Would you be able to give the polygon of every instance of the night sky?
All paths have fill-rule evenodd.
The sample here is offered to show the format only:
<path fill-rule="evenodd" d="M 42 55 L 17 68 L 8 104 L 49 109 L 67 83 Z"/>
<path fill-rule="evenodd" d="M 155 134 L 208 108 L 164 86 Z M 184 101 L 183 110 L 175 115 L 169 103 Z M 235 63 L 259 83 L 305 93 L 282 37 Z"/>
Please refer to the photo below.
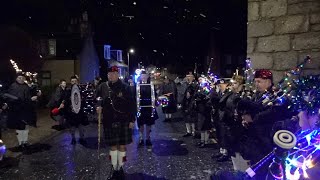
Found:
<path fill-rule="evenodd" d="M 2 19 L 1 27 L 14 26 L 18 27 L 32 36 L 37 36 L 40 34 L 66 32 L 72 18 L 80 18 L 83 11 L 87 11 L 94 35 L 94 41 L 99 53 L 99 57 L 103 57 L 101 53 L 104 44 L 109 44 L 115 49 L 121 49 L 125 51 L 130 48 L 134 48 L 136 52 L 132 57 L 132 63 L 137 63 L 141 61 L 146 65 L 151 63 L 160 66 L 165 66 L 169 64 L 175 66 L 182 63 L 186 66 L 192 67 L 196 61 L 201 64 L 209 53 L 211 36 L 215 37 L 215 43 L 221 54 L 245 54 L 246 50 L 246 36 L 247 2 L 242 0 L 31 0 L 27 1 L 23 0 L 11 0 L 2 3 L 1 11 Z"/>

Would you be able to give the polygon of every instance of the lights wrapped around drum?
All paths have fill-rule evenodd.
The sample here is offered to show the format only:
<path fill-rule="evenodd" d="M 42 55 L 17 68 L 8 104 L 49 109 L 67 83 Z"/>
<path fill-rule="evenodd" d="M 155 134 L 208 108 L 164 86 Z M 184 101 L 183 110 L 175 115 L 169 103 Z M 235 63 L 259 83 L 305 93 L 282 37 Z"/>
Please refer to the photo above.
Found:
<path fill-rule="evenodd" d="M 168 97 L 163 95 L 164 96 L 159 96 L 158 99 L 157 104 L 162 106 L 163 107 L 167 107 L 169 104 L 169 98 Z"/>
<path fill-rule="evenodd" d="M 140 117 L 141 113 L 141 108 L 146 107 L 152 107 L 152 112 L 151 117 L 154 117 L 156 110 L 155 108 L 156 104 L 155 99 L 154 86 L 152 82 L 149 83 L 151 84 L 142 84 L 138 81 L 137 80 L 136 90 L 137 96 L 136 94 L 137 110 L 137 117 Z M 141 106 L 140 102 L 141 100 L 141 91 L 140 86 L 149 86 L 147 85 L 151 86 L 151 105 L 145 106 Z"/>
<path fill-rule="evenodd" d="M 81 90 L 81 94 L 84 99 L 85 104 L 84 105 L 83 109 L 86 114 L 93 114 L 94 112 L 94 105 L 95 101 L 94 96 L 94 92 L 92 84 L 86 83 L 88 84 L 83 84 L 79 85 Z"/>

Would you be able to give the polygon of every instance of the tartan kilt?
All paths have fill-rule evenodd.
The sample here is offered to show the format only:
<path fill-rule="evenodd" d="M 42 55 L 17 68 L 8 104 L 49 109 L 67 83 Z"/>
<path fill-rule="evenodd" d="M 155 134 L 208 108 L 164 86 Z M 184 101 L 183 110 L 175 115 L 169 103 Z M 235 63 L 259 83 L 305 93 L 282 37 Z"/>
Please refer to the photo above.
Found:
<path fill-rule="evenodd" d="M 104 128 L 104 132 L 105 138 L 107 145 L 111 146 L 120 145 L 126 145 L 132 143 L 132 129 L 129 128 L 129 122 L 121 123 L 119 121 L 119 124 L 117 128 L 116 126 L 108 127 Z"/>

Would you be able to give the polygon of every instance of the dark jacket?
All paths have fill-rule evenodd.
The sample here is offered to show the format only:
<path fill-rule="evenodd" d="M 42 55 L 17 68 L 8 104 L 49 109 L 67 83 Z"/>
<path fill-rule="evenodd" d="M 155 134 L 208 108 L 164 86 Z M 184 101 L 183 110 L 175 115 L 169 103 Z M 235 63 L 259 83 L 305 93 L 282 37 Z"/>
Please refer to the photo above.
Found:
<path fill-rule="evenodd" d="M 113 123 L 118 123 L 118 122 L 122 123 L 135 122 L 136 105 L 131 91 L 129 86 L 121 81 L 121 80 L 116 81 L 118 82 L 113 83 L 109 82 L 103 83 L 98 87 L 96 93 L 96 97 L 101 97 L 103 100 L 102 104 L 103 110 L 103 124 L 105 128 L 111 128 Z"/>
<path fill-rule="evenodd" d="M 183 103 L 183 108 L 186 118 L 191 121 L 196 118 L 196 111 L 195 100 L 195 96 L 197 89 L 197 83 L 195 82 L 188 84 L 186 90 L 184 94 Z M 187 98 L 187 93 L 191 94 L 189 98 Z M 190 119 L 187 118 L 192 118 Z"/>
<path fill-rule="evenodd" d="M 25 125 L 27 125 L 30 123 L 28 121 L 33 117 L 30 117 L 29 108 L 32 104 L 30 90 L 29 86 L 26 84 L 20 84 L 16 82 L 9 87 L 8 93 L 14 96 L 18 97 L 18 100 L 13 101 L 9 101 L 9 119 L 7 123 L 8 128 L 14 129 L 23 130 L 25 129 Z"/>
<path fill-rule="evenodd" d="M 58 86 L 52 96 L 50 100 L 47 105 L 47 107 L 51 109 L 56 108 L 58 108 L 63 101 L 63 100 L 67 99 L 67 91 L 66 89 L 62 89 L 62 87 Z"/>

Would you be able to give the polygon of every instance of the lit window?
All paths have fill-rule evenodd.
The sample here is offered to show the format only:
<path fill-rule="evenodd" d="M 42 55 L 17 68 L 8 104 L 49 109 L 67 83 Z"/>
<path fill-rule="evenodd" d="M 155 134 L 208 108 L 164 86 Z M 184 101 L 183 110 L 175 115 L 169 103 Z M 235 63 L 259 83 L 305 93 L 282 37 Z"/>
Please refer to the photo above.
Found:
<path fill-rule="evenodd" d="M 56 56 L 56 40 L 54 39 L 49 39 L 49 55 L 52 56 Z"/>

